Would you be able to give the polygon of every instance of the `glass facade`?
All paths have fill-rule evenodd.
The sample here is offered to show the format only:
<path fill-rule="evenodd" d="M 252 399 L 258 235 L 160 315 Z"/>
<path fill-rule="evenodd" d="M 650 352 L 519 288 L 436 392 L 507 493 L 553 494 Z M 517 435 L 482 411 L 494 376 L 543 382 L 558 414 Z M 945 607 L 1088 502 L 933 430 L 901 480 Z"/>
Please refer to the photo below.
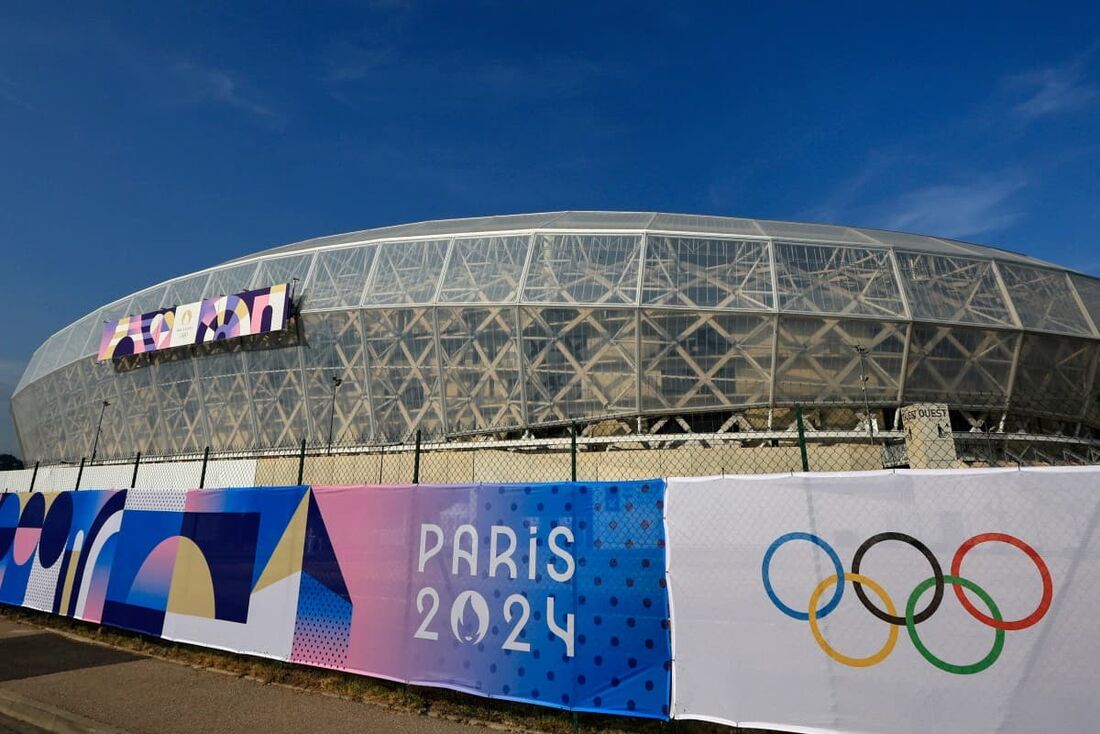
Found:
<path fill-rule="evenodd" d="M 283 247 L 159 284 L 98 309 L 53 335 L 33 354 L 11 404 L 27 460 L 90 457 L 102 408 L 99 457 L 290 446 L 302 441 L 339 444 L 407 440 L 418 428 L 433 436 L 601 417 L 668 414 L 811 403 L 899 404 L 937 400 L 957 406 L 1048 400 L 1051 412 L 1086 423 L 1099 419 L 1100 281 L 1012 253 L 954 241 L 864 229 L 674 214 L 566 212 L 412 224 L 327 237 Z M 294 281 L 299 313 L 286 335 L 171 351 L 115 363 L 94 361 L 102 322 L 106 319 L 281 282 Z"/>

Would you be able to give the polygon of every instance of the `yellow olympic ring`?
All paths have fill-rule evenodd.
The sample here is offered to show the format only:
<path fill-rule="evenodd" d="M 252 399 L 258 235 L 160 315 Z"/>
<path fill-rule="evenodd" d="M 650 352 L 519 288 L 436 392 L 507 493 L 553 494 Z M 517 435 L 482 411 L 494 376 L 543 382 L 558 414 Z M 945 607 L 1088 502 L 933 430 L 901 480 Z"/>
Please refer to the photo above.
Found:
<path fill-rule="evenodd" d="M 815 639 L 823 651 L 833 659 L 843 664 L 854 667 L 870 667 L 882 662 L 890 655 L 897 641 L 899 628 L 894 625 L 889 625 L 888 639 L 881 649 L 868 657 L 859 658 L 849 657 L 837 651 L 824 639 L 817 622 L 817 604 L 823 592 L 838 582 L 838 577 L 834 574 L 821 582 L 815 589 L 810 598 L 808 609 L 808 619 L 811 631 Z M 862 584 L 876 594 L 885 606 L 889 615 L 897 615 L 895 605 L 883 587 L 864 575 L 846 572 L 843 580 Z"/>

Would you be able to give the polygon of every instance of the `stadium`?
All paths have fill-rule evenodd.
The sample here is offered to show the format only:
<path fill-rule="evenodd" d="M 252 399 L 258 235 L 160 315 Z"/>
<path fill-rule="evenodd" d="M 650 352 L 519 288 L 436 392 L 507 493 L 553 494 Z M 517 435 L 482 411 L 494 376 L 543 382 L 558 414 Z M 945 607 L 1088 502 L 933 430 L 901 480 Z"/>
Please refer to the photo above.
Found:
<path fill-rule="evenodd" d="M 578 425 L 583 436 L 732 435 L 743 445 L 772 445 L 803 418 L 805 431 L 841 441 L 865 437 L 904 440 L 903 408 L 923 404 L 945 406 L 962 456 L 968 434 L 997 434 L 1010 450 L 1084 462 L 1096 459 L 1100 434 L 1100 280 L 1017 253 L 958 241 L 864 228 L 674 214 L 568 211 L 414 223 L 317 238 L 264 251 L 145 288 L 93 311 L 51 336 L 35 352 L 12 397 L 12 412 L 25 461 L 174 455 L 323 445 L 344 447 L 407 443 L 417 434 L 453 442 L 561 437 Z M 263 289 L 265 299 L 286 284 L 286 318 L 249 316 L 243 295 Z M 177 344 L 169 328 L 184 321 L 184 304 L 222 309 L 199 327 L 201 337 Z"/>

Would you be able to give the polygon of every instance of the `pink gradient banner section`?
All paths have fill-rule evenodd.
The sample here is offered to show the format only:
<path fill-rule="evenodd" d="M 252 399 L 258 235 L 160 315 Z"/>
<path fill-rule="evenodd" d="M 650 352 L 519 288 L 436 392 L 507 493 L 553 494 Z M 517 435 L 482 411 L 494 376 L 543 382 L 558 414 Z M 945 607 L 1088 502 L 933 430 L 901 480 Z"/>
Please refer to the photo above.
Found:
<path fill-rule="evenodd" d="M 349 486 L 313 487 L 313 495 L 333 547 L 352 605 L 352 615 L 346 665 L 348 670 L 388 678 L 404 680 L 406 610 L 412 546 L 416 545 L 410 527 L 414 513 L 415 489 L 412 485 L 377 486 Z"/>

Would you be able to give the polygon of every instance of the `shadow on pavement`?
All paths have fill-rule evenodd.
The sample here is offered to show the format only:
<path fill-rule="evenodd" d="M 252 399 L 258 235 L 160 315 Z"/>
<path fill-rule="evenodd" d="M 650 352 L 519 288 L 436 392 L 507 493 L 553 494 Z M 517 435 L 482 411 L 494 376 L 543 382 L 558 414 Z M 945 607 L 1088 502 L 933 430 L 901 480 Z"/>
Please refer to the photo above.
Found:
<path fill-rule="evenodd" d="M 0 638 L 0 682 L 29 678 L 63 672 L 110 665 L 144 659 L 142 656 L 125 651 L 72 641 L 54 634 L 42 633 Z"/>

